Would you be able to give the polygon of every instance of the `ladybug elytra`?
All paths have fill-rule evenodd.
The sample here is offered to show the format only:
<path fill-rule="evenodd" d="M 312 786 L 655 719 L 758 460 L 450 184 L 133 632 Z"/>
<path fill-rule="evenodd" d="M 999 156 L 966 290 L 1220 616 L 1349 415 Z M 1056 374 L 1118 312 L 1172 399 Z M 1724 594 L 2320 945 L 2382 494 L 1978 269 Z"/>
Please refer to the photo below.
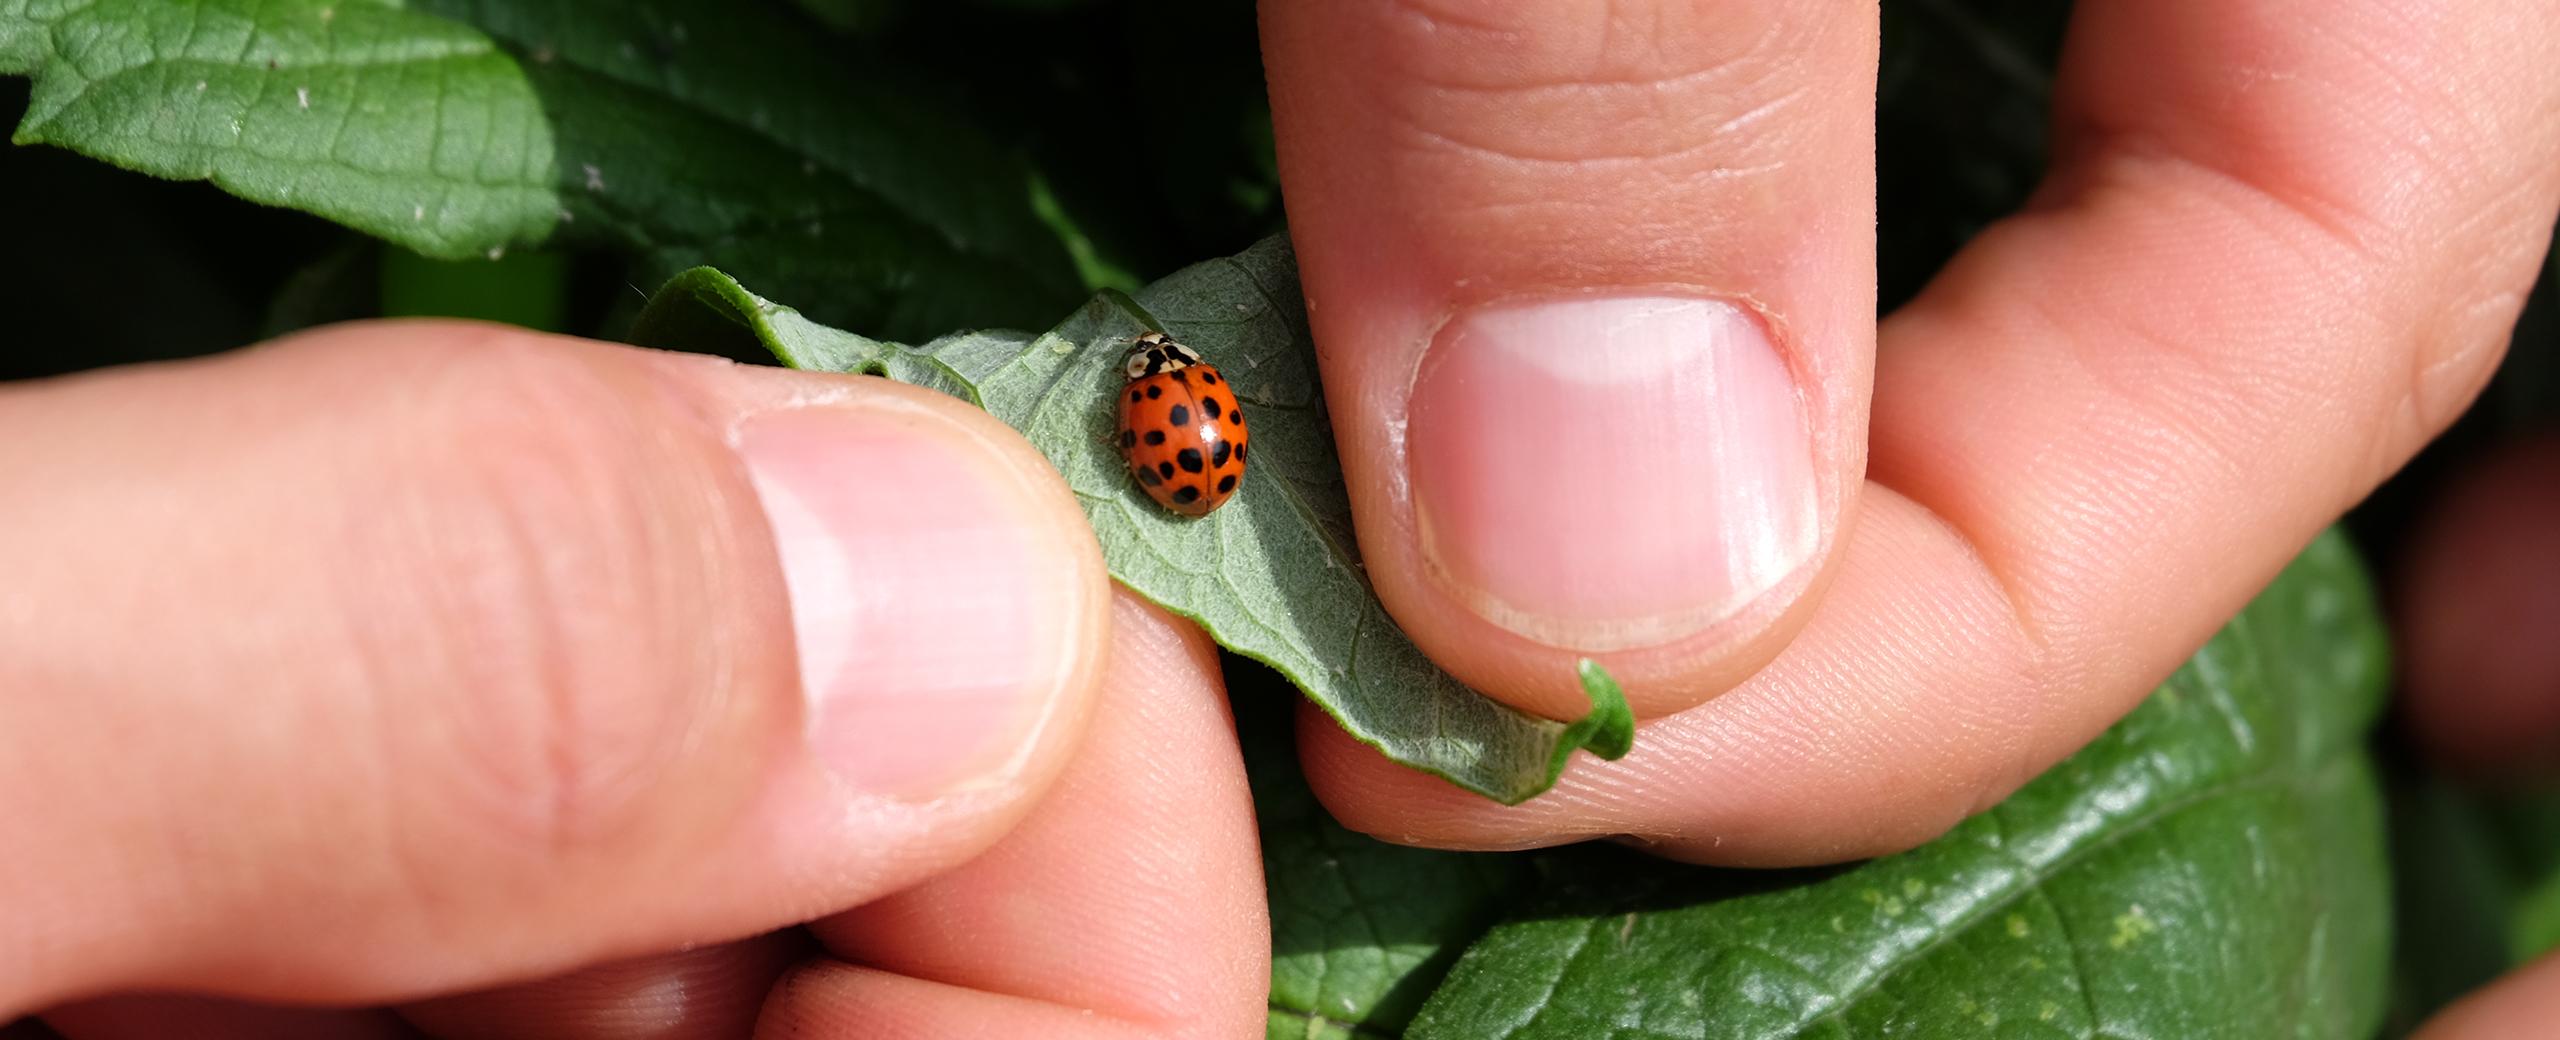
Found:
<path fill-rule="evenodd" d="M 1135 478 L 1151 497 L 1174 513 L 1192 517 L 1203 516 L 1229 500 L 1244 472 L 1249 438 L 1244 415 L 1228 382 L 1195 352 L 1157 331 L 1138 336 L 1124 366 L 1128 380 L 1120 395 L 1118 442 Z"/>

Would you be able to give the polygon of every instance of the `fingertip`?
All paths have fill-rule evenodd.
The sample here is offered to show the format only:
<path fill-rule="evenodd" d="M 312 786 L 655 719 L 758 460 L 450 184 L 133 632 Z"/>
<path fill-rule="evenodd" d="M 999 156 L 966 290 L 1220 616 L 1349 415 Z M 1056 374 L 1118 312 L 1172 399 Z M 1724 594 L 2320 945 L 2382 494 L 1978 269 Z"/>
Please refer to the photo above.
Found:
<path fill-rule="evenodd" d="M 1011 782 L 1034 752 L 1078 728 L 1100 672 L 1109 602 L 1099 551 L 1070 494 L 1045 460 L 1022 458 L 1019 435 L 985 427 L 978 412 L 945 399 L 919 397 L 862 376 L 839 404 L 798 406 L 748 415 L 732 434 L 770 526 L 789 595 L 812 747 L 839 778 L 864 791 L 925 799 L 971 785 Z"/>
<path fill-rule="evenodd" d="M 1409 404 L 1407 473 L 1424 575 L 1466 609 L 1521 637 L 1565 649 L 1602 653 L 1681 640 L 1732 616 L 1802 566 L 1817 546 L 1817 494 L 1811 448 L 1795 384 L 1758 315 L 1727 302 L 1705 297 L 1581 295 L 1493 302 L 1461 313 L 1439 332 L 1424 357 Z"/>
<path fill-rule="evenodd" d="M 1758 0 L 1707 13 L 1678 3 L 1406 6 L 1319 2 L 1263 5 L 1264 44 L 1296 249 L 1363 554 L 1382 601 L 1423 651 L 1467 684 L 1533 714 L 1570 719 L 1586 710 L 1573 663 L 1593 656 L 1622 680 L 1640 717 L 1673 713 L 1716 694 L 1764 664 L 1801 621 L 1859 491 L 1874 333 L 1872 102 L 1876 14 L 1790 0 Z"/>
<path fill-rule="evenodd" d="M 736 365 L 712 373 L 710 392 L 738 412 L 728 431 L 763 508 L 788 598 L 804 708 L 801 736 L 810 769 L 783 772 L 760 812 L 773 851 L 797 877 L 826 878 L 820 903 L 796 910 L 802 919 L 903 889 L 976 855 L 1005 836 L 1041 800 L 1082 745 L 1111 655 L 1113 585 L 1083 510 L 1051 463 L 1015 430 L 956 398 L 876 377 L 819 375 Z"/>
<path fill-rule="evenodd" d="M 38 600 L 80 596 L 118 609 L 48 614 L 5 630 L 13 673 L 32 683 L 0 734 L 0 799 L 44 853 L 0 880 L 35 894 L 49 945 L 0 944 L 1 1011 L 90 992 L 153 987 L 293 1001 L 382 1001 L 453 990 L 686 943 L 721 942 L 868 900 L 959 863 L 997 840 L 1049 786 L 1082 735 L 1106 652 L 1111 592 L 1098 549 L 1065 482 L 1022 438 L 963 402 L 875 379 L 760 370 L 464 322 L 347 325 L 207 361 L 119 370 L 25 388 L 9 432 L 56 449 L 0 459 L 11 477 L 58 491 L 14 520 L 1 562 Z M 135 872 L 133 856 L 175 840 L 202 870 Z M 141 765 L 98 783 L 101 755 Z M 129 652 L 134 629 L 159 632 L 148 655 Z"/>
<path fill-rule="evenodd" d="M 1675 713 L 1724 691 L 1765 664 L 1800 626 L 1823 580 L 1857 486 L 1815 438 L 1793 367 L 1783 360 L 1766 317 L 1713 297 L 1573 295 L 1494 302 L 1454 317 L 1425 351 L 1405 414 L 1405 464 L 1355 483 L 1364 529 L 1392 532 L 1364 540 L 1382 599 L 1418 644 L 1460 680 L 1536 715 L 1569 720 L 1588 710 L 1575 665 L 1590 657 L 1620 679 L 1639 718 Z"/>

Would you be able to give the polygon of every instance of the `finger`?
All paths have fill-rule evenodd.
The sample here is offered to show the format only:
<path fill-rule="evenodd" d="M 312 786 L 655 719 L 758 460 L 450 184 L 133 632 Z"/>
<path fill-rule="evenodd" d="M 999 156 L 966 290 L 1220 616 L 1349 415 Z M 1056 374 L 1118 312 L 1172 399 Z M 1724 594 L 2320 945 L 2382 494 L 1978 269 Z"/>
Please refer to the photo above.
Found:
<path fill-rule="evenodd" d="M 1072 496 L 1035 450 L 978 410 L 884 380 L 813 376 L 470 326 L 408 323 L 337 329 L 222 358 L 6 388 L 0 400 L 1 486 L 17 490 L 0 529 L 0 798 L 14 852 L 0 859 L 0 903 L 30 911 L 0 943 L 0 1010 L 113 990 L 165 989 L 304 1002 L 376 1002 L 514 980 L 687 944 L 731 940 L 875 897 L 963 860 L 1001 835 L 1054 774 L 1083 720 L 1104 646 L 1108 582 Z"/>
<path fill-rule="evenodd" d="M 2560 956 L 2546 956 L 2469 995 L 2432 1018 L 2412 1035 L 2412 1040 L 2500 1040 L 2547 1035 L 2553 1022 L 2560 1022 Z"/>
<path fill-rule="evenodd" d="M 1269 934 L 1249 795 L 1219 674 L 1217 651 L 1199 631 L 1122 591 L 1114 615 L 1114 650 L 1091 737 L 1036 815 L 982 856 L 953 873 L 813 926 L 834 954 L 859 964 L 821 963 L 802 969 L 778 990 L 759 1032 L 767 1036 L 941 1037 L 954 1035 L 1154 1038 L 1259 1036 L 1267 1013 Z"/>
<path fill-rule="evenodd" d="M 1844 548 L 1838 576 L 1808 627 L 1775 663 L 1729 694 L 1641 727 L 1631 754 L 1614 762 L 1579 760 L 1544 796 L 1510 809 L 1384 760 L 1317 714 L 1300 711 L 1300 750 L 1312 788 L 1343 825 L 1394 842 L 1466 849 L 1518 849 L 1625 836 L 1664 856 L 1740 866 L 1784 866 L 1861 858 L 1918 845 L 1993 802 L 2034 749 L 2027 744 L 2055 707 L 2035 703 L 2036 687 L 2014 654 L 1962 652 L 1958 639 L 1976 639 L 2009 619 L 1995 584 L 1986 577 L 1951 583 L 1936 569 L 1956 546 L 1920 507 L 1889 493 L 1872 493 Z"/>
<path fill-rule="evenodd" d="M 814 952 L 814 945 L 798 928 L 741 941 L 599 965 L 540 980 L 413 1003 L 399 1008 L 400 1016 L 437 1040 L 496 1040 L 576 1037 L 582 1040 L 732 1040 L 749 1035 L 775 982 L 794 964 Z"/>
<path fill-rule="evenodd" d="M 1798 625 L 1859 489 L 1874 343 L 1873 101 L 1878 25 L 1874 6 L 1767 0 L 1704 5 L 1678 1 L 1537 3 L 1325 1 L 1263 4 L 1263 38 L 1290 219 L 1367 570 L 1397 621 L 1436 662 L 1472 685 L 1531 710 L 1565 718 L 1587 711 L 1574 661 L 1594 655 L 1623 681 L 1640 715 L 1678 710 L 1717 693 L 1766 662 Z"/>
<path fill-rule="evenodd" d="M 163 1040 L 174 1036 L 193 1040 L 416 1040 L 417 1034 L 388 1012 L 377 1010 L 334 1010 L 274 1007 L 213 998 L 178 996 L 124 996 L 93 1000 L 48 1010 L 43 1019 L 66 1040 Z"/>
<path fill-rule="evenodd" d="M 1509 813 L 1428 790 L 1310 730 L 1310 777 L 1335 812 L 1360 829 L 1456 846 L 1517 845 L 1623 833 L 1658 840 L 1669 854 L 1731 862 L 1800 862 L 1877 854 L 1928 839 L 2078 748 L 2159 683 L 2312 536 L 2458 412 L 2494 364 L 2551 229 L 2560 164 L 2560 27 L 2529 2 L 2308 4 L 2297 0 L 2123 0 L 2079 7 L 2057 99 L 2064 157 L 2035 206 L 1975 241 L 1913 306 L 1887 323 L 1878 372 L 1871 479 L 1845 558 L 1817 616 L 1777 662 L 1731 695 L 1647 729 L 1627 762 L 1579 767 L 1560 794 Z"/>

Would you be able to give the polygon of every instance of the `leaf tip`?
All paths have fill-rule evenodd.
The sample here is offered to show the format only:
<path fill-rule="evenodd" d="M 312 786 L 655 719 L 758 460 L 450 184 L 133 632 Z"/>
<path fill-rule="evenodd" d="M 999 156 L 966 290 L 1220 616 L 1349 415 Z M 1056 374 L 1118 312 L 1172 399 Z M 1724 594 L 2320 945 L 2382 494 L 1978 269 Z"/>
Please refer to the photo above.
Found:
<path fill-rule="evenodd" d="M 1578 662 L 1578 676 L 1592 703 L 1592 711 L 1575 726 L 1590 726 L 1582 734 L 1580 745 L 1604 760 L 1618 760 L 1632 749 L 1635 720 L 1622 688 L 1610 674 L 1595 661 L 1585 658 Z"/>
<path fill-rule="evenodd" d="M 1586 658 L 1578 661 L 1577 674 L 1592 705 L 1590 712 L 1559 731 L 1547 762 L 1544 780 L 1531 789 L 1493 796 L 1505 804 L 1518 804 L 1545 792 L 1559 779 L 1575 750 L 1584 749 L 1605 760 L 1617 760 L 1632 750 L 1635 720 L 1621 687 L 1599 664 Z"/>
<path fill-rule="evenodd" d="M 650 295 L 624 338 L 637 346 L 716 353 L 751 351 L 769 346 L 754 332 L 755 304 L 760 302 L 723 271 L 706 265 L 677 272 Z"/>

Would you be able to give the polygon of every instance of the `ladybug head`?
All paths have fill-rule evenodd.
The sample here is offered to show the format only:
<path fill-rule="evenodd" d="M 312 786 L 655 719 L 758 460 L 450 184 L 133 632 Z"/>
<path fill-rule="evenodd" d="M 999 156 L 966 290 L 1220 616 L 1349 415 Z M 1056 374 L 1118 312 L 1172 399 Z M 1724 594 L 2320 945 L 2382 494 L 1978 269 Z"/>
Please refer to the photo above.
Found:
<path fill-rule="evenodd" d="M 1190 367 L 1201 363 L 1201 357 L 1189 348 L 1174 341 L 1161 332 L 1150 332 L 1138 337 L 1124 364 L 1125 375 L 1131 380 Z"/>

